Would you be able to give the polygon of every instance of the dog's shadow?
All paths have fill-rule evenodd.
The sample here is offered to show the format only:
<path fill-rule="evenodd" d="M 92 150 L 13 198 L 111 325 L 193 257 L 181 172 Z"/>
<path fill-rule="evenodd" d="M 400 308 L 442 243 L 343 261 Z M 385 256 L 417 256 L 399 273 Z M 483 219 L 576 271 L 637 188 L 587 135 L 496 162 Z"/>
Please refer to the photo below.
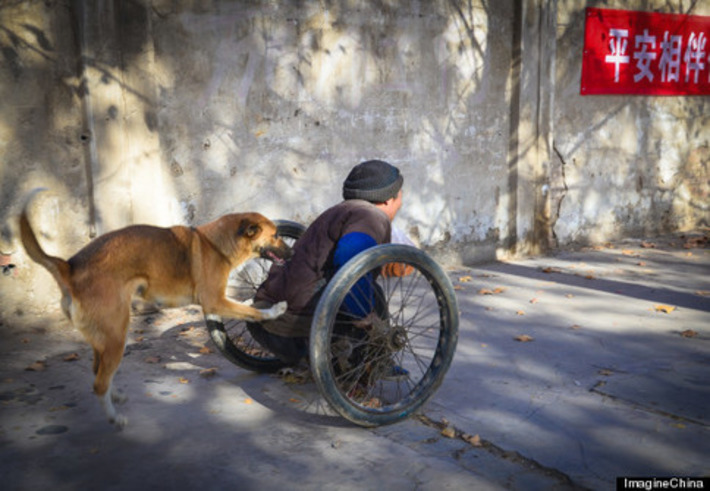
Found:
<path fill-rule="evenodd" d="M 114 387 L 128 397 L 126 403 L 117 407 L 129 420 L 129 428 L 145 426 L 147 421 L 168 421 L 186 414 L 199 418 L 239 418 L 245 402 L 250 405 L 250 412 L 263 410 L 276 418 L 283 418 L 296 424 L 304 423 L 327 427 L 353 427 L 350 423 L 330 408 L 312 379 L 300 380 L 293 377 L 251 372 L 235 365 L 221 354 L 210 338 L 200 308 L 156 312 L 132 318 L 121 365 L 114 379 Z M 29 337 L 24 350 L 6 360 L 0 371 L 3 383 L 0 387 L 0 403 L 3 407 L 5 422 L 26 429 L 26 434 L 18 430 L 17 439 L 37 437 L 33 432 L 48 429 L 57 432 L 79 431 L 103 424 L 108 428 L 105 417 L 93 392 L 93 351 L 87 343 L 67 327 L 71 334 L 56 339 L 43 335 Z"/>
<path fill-rule="evenodd" d="M 283 417 L 329 426 L 353 426 L 335 412 L 319 392 L 315 382 L 310 374 L 273 374 L 253 372 L 236 365 L 223 356 L 211 339 L 200 310 L 194 308 L 190 318 L 185 318 L 166 329 L 161 328 L 161 318 L 149 316 L 140 323 L 133 323 L 137 326 L 134 334 L 151 333 L 150 340 L 127 345 L 125 360 L 134 357 L 162 366 L 179 377 L 198 379 L 208 385 L 223 384 L 240 388 L 251 401 L 259 404 Z M 217 397 L 214 390 L 204 390 L 205 397 Z M 196 390 L 198 394 L 203 393 L 201 384 Z"/>

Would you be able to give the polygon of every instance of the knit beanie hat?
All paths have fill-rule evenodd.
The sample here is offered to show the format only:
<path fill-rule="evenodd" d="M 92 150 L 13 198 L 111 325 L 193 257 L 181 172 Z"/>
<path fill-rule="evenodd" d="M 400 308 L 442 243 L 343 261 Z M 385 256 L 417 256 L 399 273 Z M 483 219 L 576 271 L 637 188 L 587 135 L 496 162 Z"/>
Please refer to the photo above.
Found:
<path fill-rule="evenodd" d="M 382 203 L 396 196 L 403 184 L 403 178 L 396 167 L 386 162 L 379 160 L 370 160 L 359 164 L 354 167 L 349 174 L 343 184 L 343 198 L 347 200 L 350 199 L 360 199 L 375 203 Z"/>

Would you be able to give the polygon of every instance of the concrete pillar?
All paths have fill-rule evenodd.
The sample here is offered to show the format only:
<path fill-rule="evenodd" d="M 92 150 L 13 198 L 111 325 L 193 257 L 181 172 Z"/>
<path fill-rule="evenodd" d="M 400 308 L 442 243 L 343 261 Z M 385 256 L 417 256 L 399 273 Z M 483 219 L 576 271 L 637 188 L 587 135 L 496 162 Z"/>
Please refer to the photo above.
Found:
<path fill-rule="evenodd" d="M 508 249 L 515 254 L 535 254 L 549 249 L 551 236 L 549 194 L 549 168 L 553 150 L 552 137 L 555 39 L 556 33 L 556 0 L 526 0 L 521 2 L 515 2 L 515 21 L 511 75 L 511 89 L 509 163 L 509 228 Z"/>
<path fill-rule="evenodd" d="M 141 1 L 95 0 L 78 0 L 73 4 L 75 25 L 81 56 L 80 64 L 86 147 L 86 167 L 89 192 L 89 211 L 92 236 L 133 223 L 172 224 L 173 218 L 169 213 L 171 200 L 160 158 L 160 144 L 158 135 L 157 98 L 149 6 Z"/>

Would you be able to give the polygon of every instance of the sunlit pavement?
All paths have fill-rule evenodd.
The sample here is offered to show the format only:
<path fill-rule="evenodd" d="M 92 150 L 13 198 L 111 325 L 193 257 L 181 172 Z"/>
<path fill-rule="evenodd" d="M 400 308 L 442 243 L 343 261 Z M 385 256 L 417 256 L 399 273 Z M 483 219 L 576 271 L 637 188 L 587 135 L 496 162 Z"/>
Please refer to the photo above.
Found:
<path fill-rule="evenodd" d="M 450 268 L 450 276 L 458 294 L 461 317 L 459 345 L 452 367 L 438 392 L 420 413 L 401 423 L 372 430 L 355 427 L 334 414 L 321 399 L 313 383 L 252 374 L 230 364 L 211 348 L 198 309 L 180 309 L 133 319 L 128 349 L 115 383 L 130 399 L 121 408 L 130 423 L 119 433 L 108 424 L 91 390 L 91 352 L 68 323 L 57 316 L 27 320 L 27 326 L 0 325 L 0 472 L 3 489 L 375 489 L 611 489 L 619 476 L 709 476 L 710 468 L 710 249 L 701 234 L 619 242 L 609 246 L 514 262 Z"/>

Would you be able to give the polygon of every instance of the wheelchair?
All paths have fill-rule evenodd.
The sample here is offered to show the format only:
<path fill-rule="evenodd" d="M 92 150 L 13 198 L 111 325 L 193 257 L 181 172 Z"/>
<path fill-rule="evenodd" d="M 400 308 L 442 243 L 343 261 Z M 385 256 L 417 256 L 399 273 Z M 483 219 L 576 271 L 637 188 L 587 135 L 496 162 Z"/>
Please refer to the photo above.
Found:
<path fill-rule="evenodd" d="M 309 348 L 310 369 L 318 389 L 329 405 L 342 417 L 360 426 L 371 427 L 395 423 L 410 416 L 429 400 L 441 384 L 454 356 L 458 338 L 459 313 L 454 288 L 443 270 L 428 254 L 412 246 L 397 244 L 383 244 L 367 249 L 354 257 L 341 267 L 322 290 L 311 325 Z M 223 356 L 236 365 L 247 370 L 264 373 L 275 373 L 286 366 L 283 362 L 253 339 L 245 321 L 205 319 L 211 338 Z M 264 259 L 255 259 L 247 263 L 232 276 L 227 293 L 240 302 L 251 299 L 268 274 L 271 262 Z M 276 220 L 278 232 L 290 246 L 304 233 L 306 227 L 294 221 Z M 374 305 L 364 307 L 372 314 L 364 318 L 350 313 L 352 302 L 369 296 Z M 356 292 L 364 284 L 371 284 L 366 295 Z"/>

